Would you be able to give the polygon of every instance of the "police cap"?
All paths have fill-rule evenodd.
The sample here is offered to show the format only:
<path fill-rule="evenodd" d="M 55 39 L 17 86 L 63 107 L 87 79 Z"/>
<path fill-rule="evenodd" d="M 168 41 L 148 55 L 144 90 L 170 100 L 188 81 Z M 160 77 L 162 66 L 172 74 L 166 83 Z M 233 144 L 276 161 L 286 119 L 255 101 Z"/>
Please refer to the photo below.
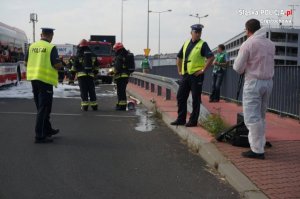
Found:
<path fill-rule="evenodd" d="M 196 31 L 200 31 L 201 32 L 203 27 L 205 27 L 201 24 L 195 24 L 191 26 L 191 29 Z"/>
<path fill-rule="evenodd" d="M 51 28 L 43 27 L 45 28 L 40 28 L 42 29 L 42 33 L 49 34 L 53 34 L 53 31 L 56 29 Z"/>

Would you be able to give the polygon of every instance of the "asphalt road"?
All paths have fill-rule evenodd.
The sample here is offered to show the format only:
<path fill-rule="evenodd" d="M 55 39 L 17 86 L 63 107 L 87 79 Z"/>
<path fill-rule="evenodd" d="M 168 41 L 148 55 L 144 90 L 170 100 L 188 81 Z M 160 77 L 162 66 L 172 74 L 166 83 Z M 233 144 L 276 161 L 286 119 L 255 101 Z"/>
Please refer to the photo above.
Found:
<path fill-rule="evenodd" d="M 198 156 L 193 154 L 170 129 L 158 119 L 151 117 L 140 104 L 136 111 L 118 112 L 113 110 L 116 99 L 114 95 L 104 95 L 99 97 L 99 111 L 81 112 L 79 108 L 80 99 L 54 99 L 51 121 L 54 128 L 59 128 L 61 133 L 55 137 L 54 142 L 50 144 L 34 144 L 35 105 L 32 99 L 10 99 L 0 98 L 0 199 L 120 199 L 191 199 L 240 198 L 239 194 L 229 185 L 207 167 L 204 161 Z M 151 128 L 139 131 L 135 128 L 139 123 L 143 126 L 150 123 Z M 112 91 L 112 86 L 102 86 L 98 91 Z"/>

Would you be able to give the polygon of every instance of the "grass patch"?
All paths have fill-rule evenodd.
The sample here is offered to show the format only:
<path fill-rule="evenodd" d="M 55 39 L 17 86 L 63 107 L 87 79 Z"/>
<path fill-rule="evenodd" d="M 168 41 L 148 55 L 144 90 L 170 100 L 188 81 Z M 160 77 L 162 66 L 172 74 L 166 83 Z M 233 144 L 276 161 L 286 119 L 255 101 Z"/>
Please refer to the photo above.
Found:
<path fill-rule="evenodd" d="M 155 108 L 154 116 L 155 118 L 162 119 L 162 114 L 156 109 Z"/>
<path fill-rule="evenodd" d="M 211 114 L 204 120 L 200 122 L 201 126 L 214 136 L 220 132 L 221 132 L 228 128 L 229 126 L 222 118 L 220 115 L 221 114 Z"/>

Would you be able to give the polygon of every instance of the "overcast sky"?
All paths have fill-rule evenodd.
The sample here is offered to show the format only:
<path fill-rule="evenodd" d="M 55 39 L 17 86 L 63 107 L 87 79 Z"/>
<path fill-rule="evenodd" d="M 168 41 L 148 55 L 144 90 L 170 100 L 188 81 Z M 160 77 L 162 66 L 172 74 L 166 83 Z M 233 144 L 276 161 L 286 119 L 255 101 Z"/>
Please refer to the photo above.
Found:
<path fill-rule="evenodd" d="M 185 40 L 190 38 L 190 26 L 199 22 L 197 18 L 191 17 L 188 15 L 198 13 L 199 16 L 210 15 L 206 18 L 202 18 L 201 22 L 205 27 L 202 34 L 202 39 L 206 41 L 212 49 L 221 43 L 226 41 L 244 30 L 244 22 L 251 18 L 256 18 L 263 21 L 269 18 L 272 26 L 277 25 L 277 19 L 285 19 L 289 20 L 293 17 L 284 15 L 281 18 L 275 15 L 283 10 L 285 12 L 291 9 L 290 4 L 300 4 L 300 0 L 287 0 L 283 1 L 275 0 L 210 0 L 206 1 L 200 0 L 150 0 L 150 10 L 155 11 L 161 11 L 172 9 L 172 12 L 161 13 L 161 53 L 171 53 L 178 52 Z M 59 44 L 68 43 L 77 44 L 83 38 L 89 39 L 90 34 L 95 34 L 116 35 L 118 41 L 120 41 L 121 36 L 121 0 L 14 0 L 0 0 L 0 21 L 11 26 L 17 27 L 25 31 L 30 42 L 32 41 L 32 23 L 29 23 L 29 15 L 33 12 L 38 14 L 38 21 L 36 25 L 36 39 L 39 39 L 40 31 L 40 27 L 51 27 L 56 29 L 53 41 L 52 43 Z M 124 3 L 124 25 L 123 42 L 125 46 L 136 54 L 143 54 L 143 50 L 147 45 L 147 0 L 126 0 Z M 157 53 L 158 49 L 158 14 L 150 13 L 150 40 L 149 45 L 152 55 Z M 300 26 L 300 5 L 293 14 L 295 26 Z M 261 13 L 264 9 L 269 15 Z M 283 25 L 291 25 L 288 21 Z"/>

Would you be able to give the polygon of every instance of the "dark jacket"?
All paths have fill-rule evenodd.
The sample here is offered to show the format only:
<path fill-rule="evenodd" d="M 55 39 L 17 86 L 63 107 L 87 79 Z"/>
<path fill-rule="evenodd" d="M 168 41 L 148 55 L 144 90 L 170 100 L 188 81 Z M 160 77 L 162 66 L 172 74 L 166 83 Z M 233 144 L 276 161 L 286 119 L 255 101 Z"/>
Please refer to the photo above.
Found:
<path fill-rule="evenodd" d="M 89 48 L 80 48 L 78 51 L 74 61 L 74 65 L 73 65 L 75 70 L 78 74 L 78 77 L 88 75 L 93 77 L 98 70 L 99 62 L 98 64 L 97 58 L 95 54 L 91 52 Z"/>
<path fill-rule="evenodd" d="M 115 75 L 116 77 L 120 76 L 124 76 L 127 75 L 127 77 L 128 77 L 130 73 L 127 66 L 125 64 L 126 58 L 128 54 L 128 51 L 124 48 L 122 49 L 117 52 L 116 52 L 114 68 Z"/>

